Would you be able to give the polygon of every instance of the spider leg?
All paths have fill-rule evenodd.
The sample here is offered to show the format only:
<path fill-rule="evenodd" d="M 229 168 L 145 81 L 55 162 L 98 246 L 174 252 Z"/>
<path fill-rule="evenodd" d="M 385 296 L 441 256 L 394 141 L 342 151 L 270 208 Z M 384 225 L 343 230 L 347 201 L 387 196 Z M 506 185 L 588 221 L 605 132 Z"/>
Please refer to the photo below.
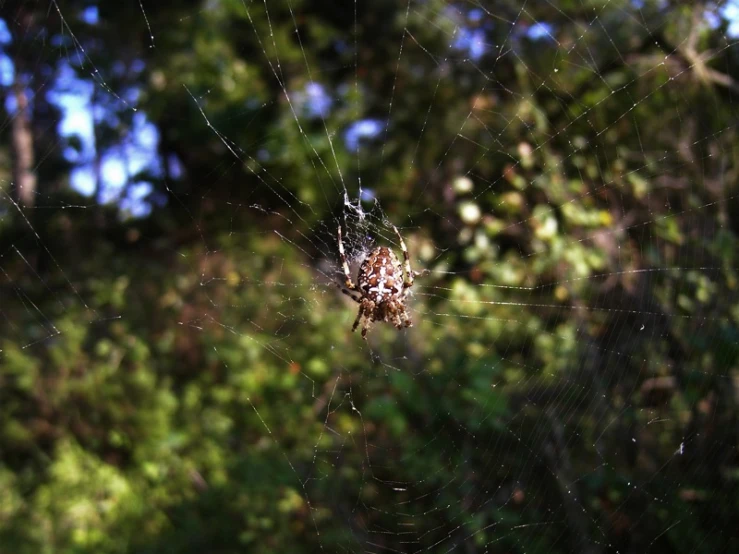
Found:
<path fill-rule="evenodd" d="M 357 316 L 355 320 L 352 328 L 352 332 L 356 331 L 357 328 L 364 314 L 364 307 L 365 306 L 361 305 L 358 312 Z M 366 324 L 363 328 L 362 332 L 363 338 L 366 334 Z"/>
<path fill-rule="evenodd" d="M 344 288 L 337 284 L 337 285 L 343 294 L 344 294 L 353 300 L 358 303 L 361 303 L 361 300 L 357 298 L 353 295 L 353 291 L 348 290 Z"/>
<path fill-rule="evenodd" d="M 352 281 L 349 267 L 347 259 L 345 254 L 342 237 L 341 226 L 338 226 L 338 243 L 339 251 L 342 262 L 343 271 L 346 278 L 345 285 L 348 289 L 353 290 L 357 290 L 356 285 Z"/>
<path fill-rule="evenodd" d="M 400 242 L 400 243 L 404 258 L 404 288 L 409 288 L 413 286 L 414 276 L 419 276 L 418 273 L 411 270 L 409 254 L 405 243 L 400 233 L 397 228 L 393 224 L 393 228 Z"/>
<path fill-rule="evenodd" d="M 358 314 L 353 326 L 352 331 L 355 331 L 363 316 L 364 318 L 361 334 L 362 334 L 362 338 L 366 340 L 366 336 L 369 328 L 374 318 L 375 303 L 366 298 L 361 301 L 361 303 Z"/>
<path fill-rule="evenodd" d="M 408 314 L 406 310 L 403 310 L 402 316 L 404 321 L 404 326 L 407 327 L 412 327 L 413 325 L 410 315 Z"/>

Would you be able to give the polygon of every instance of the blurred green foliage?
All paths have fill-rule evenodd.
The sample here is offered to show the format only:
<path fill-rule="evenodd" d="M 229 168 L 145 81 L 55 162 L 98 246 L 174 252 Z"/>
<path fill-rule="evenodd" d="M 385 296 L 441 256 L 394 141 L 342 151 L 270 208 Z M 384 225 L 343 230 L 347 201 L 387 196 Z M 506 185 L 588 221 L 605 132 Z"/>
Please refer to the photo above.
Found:
<path fill-rule="evenodd" d="M 131 137 L 135 115 L 144 112 L 160 133 L 157 155 L 164 169 L 128 177 L 151 184 L 149 217 L 131 218 L 119 204 L 74 193 L 64 147 L 81 152 L 81 138 L 60 136 L 54 105 L 37 93 L 33 112 L 39 179 L 36 207 L 11 202 L 12 132 L 0 129 L 0 156 L 5 160 L 0 205 L 0 491 L 0 552 L 24 553 L 389 551 L 394 552 L 727 552 L 737 549 L 739 348 L 738 248 L 737 47 L 725 37 L 727 21 L 710 26 L 704 15 L 714 4 L 654 1 L 497 2 L 492 6 L 442 1 L 357 3 L 212 1 L 97 3 L 97 21 L 81 17 L 94 2 L 59 1 L 59 6 L 7 0 L 1 8 L 13 40 L 2 48 L 31 90 L 51 89 L 65 66 L 95 88 L 97 152 L 102 153 Z M 410 301 L 415 327 L 405 333 L 377 323 L 367 344 L 350 331 L 356 312 L 331 282 L 342 282 L 335 233 L 344 224 L 351 255 L 359 255 L 367 235 L 388 236 L 385 218 L 403 228 L 415 266 L 429 268 Z M 382 206 L 361 219 L 344 202 L 360 178 Z M 344 135 L 359 119 L 380 120 L 382 131 L 352 151 Z M 309 84 L 319 82 L 332 102 L 323 119 L 305 101 Z M 479 59 L 454 43 L 463 31 L 483 33 L 486 51 Z M 549 24 L 552 36 L 538 39 L 527 33 L 537 22 Z"/>

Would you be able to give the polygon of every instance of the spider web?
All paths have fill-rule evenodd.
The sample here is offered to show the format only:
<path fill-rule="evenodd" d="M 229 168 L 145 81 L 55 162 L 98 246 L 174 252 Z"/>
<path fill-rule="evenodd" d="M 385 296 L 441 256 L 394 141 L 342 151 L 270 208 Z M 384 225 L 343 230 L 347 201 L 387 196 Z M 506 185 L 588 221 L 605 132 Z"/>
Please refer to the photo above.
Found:
<path fill-rule="evenodd" d="M 712 31 L 713 45 L 700 54 L 692 31 L 670 48 L 635 57 L 630 37 L 620 34 L 614 21 L 625 17 L 649 39 L 680 14 L 681 6 L 606 0 L 579 3 L 578 34 L 563 38 L 553 26 L 533 17 L 540 2 L 509 6 L 408 1 L 393 25 L 396 69 L 391 83 L 380 86 L 360 70 L 366 2 L 353 2 L 351 77 L 345 90 L 293 88 L 291 82 L 320 85 L 324 68 L 315 67 L 302 22 L 304 4 L 243 2 L 240 6 L 280 95 L 279 107 L 309 165 L 295 169 L 317 181 L 323 197 L 309 198 L 285 185 L 286 175 L 269 165 L 271 152 L 233 139 L 229 130 L 250 120 L 218 122 L 209 104 L 210 92 L 182 83 L 182 96 L 195 111 L 204 138 L 221 146 L 223 165 L 212 169 L 212 181 L 246 170 L 259 183 L 252 199 L 209 197 L 211 182 L 192 192 L 169 190 L 173 202 L 206 197 L 229 222 L 259 217 L 261 231 L 244 231 L 234 222 L 224 243 L 213 243 L 198 214 L 189 215 L 202 234 L 200 253 L 183 256 L 180 267 L 198 268 L 197 299 L 176 323 L 175 335 L 199 343 L 227 374 L 220 391 L 235 391 L 249 415 L 224 435 L 205 430 L 204 442 L 237 438 L 226 450 L 264 451 L 291 505 L 294 538 L 309 550 L 360 552 L 729 551 L 738 544 L 730 519 L 736 496 L 738 310 L 731 216 L 737 213 L 735 116 L 722 122 L 717 105 L 699 107 L 720 121 L 689 129 L 682 115 L 698 107 L 684 89 L 700 78 L 737 94 L 732 74 L 711 67 L 712 60 L 736 57 L 737 45 L 721 25 Z M 397 226 L 408 245 L 413 269 L 430 271 L 416 280 L 407 304 L 415 326 L 403 332 L 377 321 L 365 341 L 349 331 L 358 307 L 338 291 L 343 279 L 336 232 L 341 225 L 352 274 L 375 245 L 387 245 L 401 253 L 391 226 Z M 80 312 L 73 327 L 61 328 L 23 292 L 25 287 L 47 285 L 27 260 L 24 274 L 2 273 L 37 325 L 33 335 L 9 322 L 11 337 L 28 351 L 112 320 L 125 320 L 130 307 L 121 303 L 115 313 L 100 313 L 54 252 L 27 217 L 27 228 L 65 279 L 65 292 L 47 289 L 59 302 L 58 313 Z M 427 88 L 420 125 L 409 132 L 404 110 L 416 92 L 401 69 L 409 56 Z M 100 76 L 79 42 L 63 4 L 58 7 L 71 47 L 102 91 L 128 103 Z M 469 111 L 450 114 L 438 93 L 446 79 L 469 80 Z M 290 18 L 302 57 L 296 61 L 272 29 L 279 18 Z M 656 106 L 664 106 L 665 135 L 659 144 L 641 143 Z M 361 114 L 360 98 L 374 93 L 384 100 L 384 114 Z M 503 28 L 501 44 L 488 44 L 475 29 Z M 331 112 L 344 103 L 356 126 L 336 123 Z M 158 27 L 143 3 L 140 11 L 155 47 Z M 550 121 L 541 103 L 558 104 L 566 124 Z M 264 391 L 258 384 L 278 371 L 286 383 Z M 700 29 L 716 24 L 716 8 L 693 22 Z M 597 87 L 567 83 L 585 69 Z M 455 118 L 455 134 L 435 134 L 447 118 Z M 444 49 L 422 32 L 428 27 L 446 38 Z M 25 260 L 23 247 L 15 246 L 2 257 Z M 6 214 L 25 210 L 5 194 Z M 632 69 L 615 75 L 606 68 L 618 61 Z M 429 162 L 424 153 L 434 144 L 442 154 Z M 553 13 L 569 18 L 570 11 L 547 2 Z M 224 252 L 241 254 L 243 265 L 224 259 Z M 216 484 L 218 476 L 198 467 L 205 481 Z M 305 433 L 312 449 L 294 448 Z M 332 108 L 311 108 L 324 95 Z M 394 178 L 394 191 L 373 179 Z M 282 406 L 301 405 L 300 419 Z M 90 206 L 56 205 L 73 212 Z"/>

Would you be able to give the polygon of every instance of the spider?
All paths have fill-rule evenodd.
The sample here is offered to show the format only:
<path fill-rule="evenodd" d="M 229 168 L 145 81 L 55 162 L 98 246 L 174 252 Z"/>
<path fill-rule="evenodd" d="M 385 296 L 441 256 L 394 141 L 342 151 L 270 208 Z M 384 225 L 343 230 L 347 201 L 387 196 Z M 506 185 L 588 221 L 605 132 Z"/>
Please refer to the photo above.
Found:
<path fill-rule="evenodd" d="M 415 278 L 426 273 L 411 271 L 409 255 L 404 241 L 395 225 L 393 228 L 400 242 L 404 258 L 404 268 L 391 248 L 383 246 L 377 247 L 361 262 L 357 278 L 358 286 L 352 281 L 348 264 L 343 245 L 341 227 L 338 226 L 338 246 L 346 279 L 345 288 L 341 288 L 342 292 L 359 304 L 359 311 L 352 328 L 355 332 L 364 317 L 361 334 L 364 340 L 372 322 L 380 320 L 393 323 L 398 328 L 413 326 L 405 305 L 405 301 Z M 355 292 L 359 297 L 354 296 Z"/>

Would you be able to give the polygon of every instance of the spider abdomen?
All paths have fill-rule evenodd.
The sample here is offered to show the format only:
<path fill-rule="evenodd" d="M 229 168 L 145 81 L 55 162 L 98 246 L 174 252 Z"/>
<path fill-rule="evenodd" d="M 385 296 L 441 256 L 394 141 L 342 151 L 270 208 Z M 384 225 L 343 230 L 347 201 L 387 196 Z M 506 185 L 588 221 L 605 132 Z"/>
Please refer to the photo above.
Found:
<path fill-rule="evenodd" d="M 397 257 L 389 248 L 382 246 L 373 250 L 360 266 L 358 277 L 358 286 L 363 295 L 377 305 L 400 298 L 403 288 L 403 278 L 402 267 Z"/>

